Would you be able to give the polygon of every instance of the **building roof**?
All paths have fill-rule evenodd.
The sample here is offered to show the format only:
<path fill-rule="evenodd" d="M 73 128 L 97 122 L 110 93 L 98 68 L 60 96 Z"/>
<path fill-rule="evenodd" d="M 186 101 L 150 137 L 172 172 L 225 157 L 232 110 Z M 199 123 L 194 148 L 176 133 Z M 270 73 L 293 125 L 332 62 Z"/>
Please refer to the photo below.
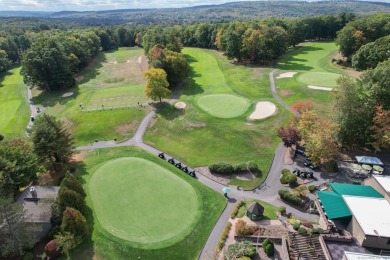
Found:
<path fill-rule="evenodd" d="M 390 176 L 381 176 L 373 175 L 373 177 L 387 193 L 390 193 Z"/>
<path fill-rule="evenodd" d="M 345 252 L 351 252 L 363 254 L 367 254 L 371 253 L 365 248 L 358 244 L 357 244 L 355 240 L 349 241 L 351 242 L 344 241 L 340 241 L 328 240 L 324 239 L 325 245 L 326 243 L 326 248 L 330 255 L 332 259 L 336 260 L 343 259 L 344 253 Z"/>
<path fill-rule="evenodd" d="M 345 195 L 358 196 L 367 197 L 381 198 L 385 197 L 372 187 L 370 186 L 351 184 L 331 183 L 330 183 L 329 185 L 334 192 L 340 195 Z"/>
<path fill-rule="evenodd" d="M 340 195 L 334 192 L 328 192 L 318 191 L 317 194 L 325 211 L 328 218 L 332 220 L 333 219 L 335 219 L 347 217 L 351 217 L 352 215 L 346 204 L 343 199 Z"/>
<path fill-rule="evenodd" d="M 18 202 L 22 203 L 24 208 L 26 211 L 26 222 L 43 223 L 50 223 L 51 213 L 52 213 L 51 206 L 55 200 L 59 190 L 59 186 L 34 186 L 35 190 L 30 187 L 25 190 L 21 193 L 17 199 Z"/>
<path fill-rule="evenodd" d="M 247 211 L 251 213 L 252 214 L 259 215 L 263 215 L 264 211 L 264 207 L 262 206 L 257 202 L 253 202 L 247 209 Z"/>
<path fill-rule="evenodd" d="M 375 165 L 383 165 L 382 161 L 378 158 L 377 157 L 363 156 L 355 156 L 356 159 L 358 163 L 364 164 Z"/>
<path fill-rule="evenodd" d="M 349 209 L 359 224 L 365 234 L 365 235 L 385 237 L 390 237 L 390 205 L 386 199 L 380 198 L 359 197 L 355 196 L 350 196 L 344 195 L 343 198 Z"/>
<path fill-rule="evenodd" d="M 370 254 L 366 254 L 351 252 L 345 251 L 344 253 L 347 260 L 390 260 L 390 256 L 385 256 Z"/>

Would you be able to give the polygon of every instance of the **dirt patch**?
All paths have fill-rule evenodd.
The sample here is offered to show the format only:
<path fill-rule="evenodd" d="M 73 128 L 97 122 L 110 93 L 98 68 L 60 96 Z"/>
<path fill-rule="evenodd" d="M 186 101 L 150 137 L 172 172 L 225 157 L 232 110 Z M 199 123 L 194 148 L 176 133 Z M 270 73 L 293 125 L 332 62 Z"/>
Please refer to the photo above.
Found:
<path fill-rule="evenodd" d="M 186 103 L 182 102 L 178 102 L 174 104 L 175 108 L 180 109 L 185 109 L 186 107 Z"/>
<path fill-rule="evenodd" d="M 196 122 L 186 121 L 185 124 L 185 129 L 189 129 L 202 128 L 207 126 L 207 124 L 202 122 Z"/>
<path fill-rule="evenodd" d="M 332 89 L 334 88 L 327 87 L 323 87 L 312 85 L 308 85 L 308 89 L 309 88 L 317 90 L 330 91 L 334 90 Z"/>
<path fill-rule="evenodd" d="M 277 79 L 288 78 L 292 78 L 297 72 L 284 72 L 286 73 L 281 73 L 280 75 L 275 78 Z"/>
<path fill-rule="evenodd" d="M 266 118 L 275 114 L 277 110 L 277 107 L 273 103 L 266 101 L 264 102 L 259 102 L 256 104 L 256 108 L 254 112 L 249 116 L 249 120 L 255 120 L 262 119 Z"/>
<path fill-rule="evenodd" d="M 75 94 L 72 92 L 68 92 L 66 93 L 65 93 L 61 96 L 64 97 L 69 97 Z"/>
<path fill-rule="evenodd" d="M 130 124 L 126 124 L 122 125 L 119 126 L 115 129 L 117 133 L 122 134 L 120 135 L 125 136 L 129 133 L 130 133 L 134 132 L 137 128 L 139 124 L 139 121 L 137 120 L 133 120 Z"/>
<path fill-rule="evenodd" d="M 282 97 L 286 97 L 294 94 L 294 91 L 290 90 L 282 90 L 281 89 L 280 94 Z"/>
<path fill-rule="evenodd" d="M 78 153 L 73 155 L 71 160 L 75 162 L 80 162 L 84 160 L 85 156 L 88 153 L 85 151 L 79 151 Z"/>
<path fill-rule="evenodd" d="M 200 167 L 194 168 L 196 171 L 205 176 L 221 184 L 226 185 L 230 182 L 230 180 L 235 178 L 248 181 L 248 180 L 252 180 L 256 178 L 253 174 L 249 172 L 237 174 L 225 175 L 212 173 L 210 172 L 208 167 L 207 166 L 204 166 Z"/>

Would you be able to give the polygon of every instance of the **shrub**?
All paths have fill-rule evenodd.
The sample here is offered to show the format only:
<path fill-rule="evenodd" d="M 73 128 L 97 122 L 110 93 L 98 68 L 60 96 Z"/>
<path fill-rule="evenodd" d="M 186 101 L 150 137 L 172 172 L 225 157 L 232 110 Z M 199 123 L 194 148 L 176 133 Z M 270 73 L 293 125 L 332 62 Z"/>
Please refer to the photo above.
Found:
<path fill-rule="evenodd" d="M 285 206 L 281 206 L 277 208 L 277 211 L 281 214 L 285 214 L 286 212 L 286 207 Z"/>
<path fill-rule="evenodd" d="M 72 174 L 71 173 L 67 173 L 65 177 L 62 181 L 60 185 L 60 187 L 66 187 L 71 190 L 76 192 L 82 196 L 84 199 L 86 196 L 86 194 L 82 186 L 77 178 Z"/>
<path fill-rule="evenodd" d="M 274 253 L 274 244 L 272 240 L 268 238 L 263 241 L 262 246 L 264 250 L 264 251 L 267 255 L 268 256 L 272 256 Z"/>
<path fill-rule="evenodd" d="M 300 224 L 296 223 L 292 224 L 292 226 L 294 230 L 298 230 L 300 228 Z"/>
<path fill-rule="evenodd" d="M 308 188 L 308 190 L 312 193 L 315 191 L 316 187 L 315 185 L 309 185 Z"/>
<path fill-rule="evenodd" d="M 247 168 L 250 172 L 254 173 L 255 172 L 259 172 L 259 170 L 258 166 L 255 162 L 251 161 L 250 161 L 248 162 L 247 163 Z"/>
<path fill-rule="evenodd" d="M 313 228 L 312 231 L 313 234 L 319 234 L 323 232 L 323 229 L 321 228 Z"/>
<path fill-rule="evenodd" d="M 301 203 L 301 199 L 300 197 L 293 194 L 287 190 L 286 189 L 283 189 L 279 190 L 279 195 L 281 199 L 286 201 L 292 204 L 296 205 L 300 205 Z"/>
<path fill-rule="evenodd" d="M 289 185 L 293 186 L 296 185 L 297 185 L 297 177 L 291 173 L 289 174 L 288 175 L 288 181 Z"/>
<path fill-rule="evenodd" d="M 307 233 L 307 232 L 306 228 L 305 228 L 301 226 L 298 230 L 299 233 Z"/>
<path fill-rule="evenodd" d="M 336 160 L 332 160 L 328 162 L 325 166 L 326 169 L 330 172 L 338 172 L 339 168 L 338 167 L 337 161 Z"/>
<path fill-rule="evenodd" d="M 289 169 L 283 169 L 282 171 L 282 175 L 286 175 L 285 174 L 291 173 Z"/>
<path fill-rule="evenodd" d="M 293 174 L 287 169 L 283 169 L 282 171 L 282 175 L 280 179 L 280 181 L 282 184 L 286 184 L 295 185 L 297 184 L 297 177 Z"/>
<path fill-rule="evenodd" d="M 53 225 L 57 226 L 61 224 L 63 210 L 61 210 L 61 208 L 59 204 L 59 199 L 58 197 L 54 203 L 53 203 L 51 207 L 52 211 L 51 222 Z"/>
<path fill-rule="evenodd" d="M 280 179 L 281 184 L 288 184 L 289 183 L 288 179 L 288 175 L 287 174 L 283 174 Z"/>
<path fill-rule="evenodd" d="M 256 230 L 256 226 L 250 226 L 246 224 L 247 223 L 242 220 L 238 220 L 236 223 L 235 227 L 235 231 L 237 235 L 252 235 Z"/>
<path fill-rule="evenodd" d="M 54 240 L 49 241 L 46 245 L 44 249 L 44 251 L 47 257 L 51 258 L 55 258 L 60 256 L 60 251 L 57 240 L 56 239 L 52 239 Z"/>
<path fill-rule="evenodd" d="M 236 205 L 232 211 L 230 215 L 230 216 L 233 220 L 236 216 L 239 210 L 244 204 L 243 200 L 242 202 L 241 200 L 240 202 L 236 204 Z"/>
<path fill-rule="evenodd" d="M 233 167 L 233 172 L 238 173 L 242 172 L 246 172 L 248 170 L 247 168 L 247 164 L 243 163 L 235 165 Z"/>
<path fill-rule="evenodd" d="M 68 232 L 72 234 L 76 237 L 78 237 L 82 238 L 86 235 L 87 231 L 87 223 L 85 217 L 78 210 L 73 208 L 67 207 L 64 212 L 61 227 L 62 232 Z"/>
<path fill-rule="evenodd" d="M 32 252 L 30 252 L 26 253 L 23 257 L 23 260 L 33 260 L 34 258 L 34 256 Z"/>
<path fill-rule="evenodd" d="M 225 259 L 230 260 L 236 259 L 244 256 L 248 257 L 252 257 L 256 253 L 256 249 L 254 245 L 251 243 L 247 241 L 244 241 L 240 242 L 229 245 L 224 255 L 225 255 Z"/>
<path fill-rule="evenodd" d="M 47 237 L 49 238 L 47 239 L 54 239 L 55 236 L 59 234 L 61 230 L 59 226 L 53 226 L 50 230 Z"/>
<path fill-rule="evenodd" d="M 218 163 L 212 164 L 209 166 L 209 170 L 214 173 L 226 174 L 230 174 L 234 172 L 234 169 L 232 165 L 224 162 L 220 162 Z"/>
<path fill-rule="evenodd" d="M 306 221 L 302 222 L 301 224 L 307 228 L 313 228 L 313 226 L 310 222 Z"/>
<path fill-rule="evenodd" d="M 228 238 L 230 230 L 232 225 L 231 222 L 228 222 L 224 229 L 224 230 L 219 241 L 217 245 L 216 253 L 220 253 L 219 252 L 223 247 L 227 238 Z"/>
<path fill-rule="evenodd" d="M 58 194 L 59 206 L 61 210 L 63 210 L 67 207 L 75 208 L 75 209 L 79 210 L 83 210 L 85 206 L 85 202 L 83 196 L 78 193 L 64 186 L 60 188 L 59 195 Z"/>

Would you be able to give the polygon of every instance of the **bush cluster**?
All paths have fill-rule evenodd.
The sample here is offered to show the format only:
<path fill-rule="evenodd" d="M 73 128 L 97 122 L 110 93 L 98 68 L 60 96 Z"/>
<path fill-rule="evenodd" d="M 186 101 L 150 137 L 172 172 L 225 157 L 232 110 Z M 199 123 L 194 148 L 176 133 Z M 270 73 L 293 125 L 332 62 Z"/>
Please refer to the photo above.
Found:
<path fill-rule="evenodd" d="M 236 205 L 232 211 L 230 216 L 233 220 L 235 218 L 239 210 L 244 204 L 243 200 L 242 202 L 241 200 L 240 202 L 236 204 Z"/>
<path fill-rule="evenodd" d="M 235 229 L 236 235 L 251 235 L 255 232 L 257 228 L 256 226 L 252 226 L 248 225 L 243 220 L 239 220 L 236 222 Z"/>
<path fill-rule="evenodd" d="M 312 193 L 315 191 L 316 187 L 315 185 L 309 185 L 308 188 L 308 190 Z"/>
<path fill-rule="evenodd" d="M 293 174 L 287 169 L 283 169 L 282 171 L 282 175 L 280 179 L 280 181 L 282 184 L 286 184 L 295 185 L 297 184 L 297 177 Z"/>
<path fill-rule="evenodd" d="M 274 244 L 272 240 L 268 238 L 263 241 L 262 246 L 264 250 L 264 252 L 268 255 L 266 256 L 270 256 L 274 255 Z"/>
<path fill-rule="evenodd" d="M 301 233 L 307 233 L 307 229 L 301 226 L 300 228 L 299 226 L 298 232 Z"/>
<path fill-rule="evenodd" d="M 224 230 L 219 241 L 217 245 L 216 254 L 218 254 L 223 247 L 227 238 L 228 238 L 229 233 L 232 225 L 231 222 L 228 222 L 224 229 Z"/>
<path fill-rule="evenodd" d="M 289 191 L 285 189 L 282 189 L 278 192 L 281 199 L 286 201 L 294 205 L 300 205 L 301 203 L 301 198 L 298 196 L 293 194 Z"/>
<path fill-rule="evenodd" d="M 238 259 L 245 256 L 250 258 L 256 254 L 256 249 L 254 245 L 248 241 L 244 241 L 240 242 L 229 245 L 224 255 L 225 255 L 225 259 L 229 260 Z"/>
<path fill-rule="evenodd" d="M 253 173 L 258 173 L 259 171 L 258 165 L 255 162 L 251 161 L 250 162 L 234 165 L 224 162 L 215 163 L 210 165 L 209 166 L 209 170 L 214 173 L 225 174 L 229 174 L 246 172 L 249 171 Z"/>

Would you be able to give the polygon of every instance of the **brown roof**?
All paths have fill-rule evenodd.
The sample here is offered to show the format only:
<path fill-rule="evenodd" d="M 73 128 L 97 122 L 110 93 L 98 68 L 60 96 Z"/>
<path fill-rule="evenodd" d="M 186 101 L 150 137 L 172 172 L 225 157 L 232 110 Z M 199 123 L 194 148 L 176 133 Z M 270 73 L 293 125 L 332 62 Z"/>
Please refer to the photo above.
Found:
<path fill-rule="evenodd" d="M 247 211 L 251 213 L 252 214 L 258 215 L 262 215 L 264 212 L 264 207 L 262 206 L 257 202 L 253 202 L 247 209 Z"/>

